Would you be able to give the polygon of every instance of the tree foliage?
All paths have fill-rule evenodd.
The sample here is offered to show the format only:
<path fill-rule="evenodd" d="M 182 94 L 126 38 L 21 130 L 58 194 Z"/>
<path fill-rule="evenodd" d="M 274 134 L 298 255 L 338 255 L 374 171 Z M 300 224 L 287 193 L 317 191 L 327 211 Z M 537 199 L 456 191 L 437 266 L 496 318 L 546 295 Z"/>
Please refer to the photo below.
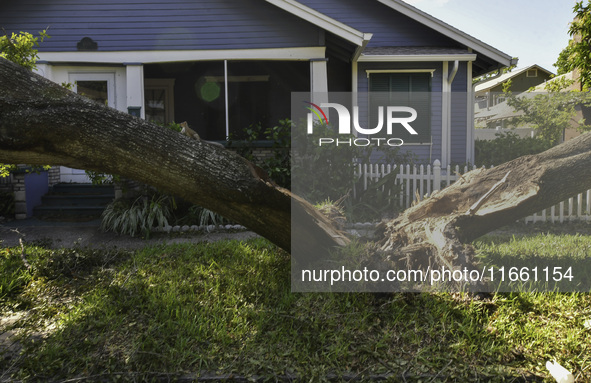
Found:
<path fill-rule="evenodd" d="M 279 120 L 277 125 L 265 128 L 259 123 L 253 124 L 238 134 L 231 134 L 228 144 L 228 148 L 234 148 L 238 154 L 252 162 L 263 169 L 275 183 L 282 187 L 289 189 L 291 188 L 291 155 L 290 151 L 291 145 L 291 133 L 293 124 L 291 120 L 287 119 Z M 254 154 L 259 140 L 263 140 L 272 142 L 271 151 L 271 156 L 259 158 Z"/>
<path fill-rule="evenodd" d="M 512 160 L 522 156 L 536 154 L 544 151 L 548 149 L 552 146 L 549 141 L 538 137 L 521 137 L 513 132 L 509 131 L 504 133 L 497 133 L 495 140 L 475 140 L 475 163 L 478 167 L 485 166 L 495 166 Z"/>
<path fill-rule="evenodd" d="M 0 56 L 18 64 L 30 70 L 36 69 L 36 62 L 38 59 L 38 50 L 35 48 L 38 47 L 40 42 L 43 42 L 45 38 L 49 38 L 45 30 L 42 30 L 37 37 L 28 32 L 12 33 L 10 37 L 5 33 L 5 35 L 0 37 Z"/>
<path fill-rule="evenodd" d="M 560 53 L 556 63 L 554 65 L 557 69 L 559 75 L 578 69 L 579 71 L 581 85 L 583 90 L 591 89 L 591 0 L 588 0 L 587 5 L 583 5 L 583 1 L 577 2 L 574 7 L 575 19 L 571 24 L 569 30 L 571 38 L 566 48 Z"/>
<path fill-rule="evenodd" d="M 37 54 L 38 50 L 36 48 L 45 38 L 49 38 L 49 37 L 44 29 L 43 31 L 39 32 L 39 36 L 35 36 L 27 32 L 12 33 L 10 37 L 5 32 L 5 36 L 0 36 L 0 57 L 5 58 L 27 69 L 32 70 L 36 68 L 36 62 L 39 58 Z M 12 171 L 16 170 L 17 166 L 10 164 L 0 164 L 0 178 L 9 176 Z"/>
<path fill-rule="evenodd" d="M 591 106 L 591 97 L 588 92 L 566 91 L 566 89 L 572 82 L 563 78 L 547 83 L 543 92 L 530 91 L 520 95 L 515 95 L 510 92 L 506 93 L 507 97 L 507 104 L 521 114 L 511 120 L 516 125 L 526 125 L 535 129 L 538 137 L 553 144 L 559 143 L 566 128 L 573 127 L 582 132 L 591 130 L 591 125 L 587 124 L 584 118 L 577 119 L 577 112 L 583 107 Z"/>

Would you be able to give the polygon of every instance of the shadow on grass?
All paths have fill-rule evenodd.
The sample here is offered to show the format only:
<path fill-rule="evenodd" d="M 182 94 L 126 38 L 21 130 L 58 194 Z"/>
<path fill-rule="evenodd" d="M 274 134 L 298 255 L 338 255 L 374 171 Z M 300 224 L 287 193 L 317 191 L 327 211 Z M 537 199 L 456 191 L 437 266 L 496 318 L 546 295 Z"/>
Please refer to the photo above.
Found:
<path fill-rule="evenodd" d="M 526 381 L 536 374 L 544 374 L 539 354 L 528 349 L 527 340 L 538 335 L 516 319 L 543 304 L 532 297 L 528 305 L 509 293 L 478 300 L 462 294 L 353 294 L 290 293 L 290 262 L 288 256 L 262 239 L 245 242 L 226 241 L 212 244 L 160 246 L 144 249 L 113 269 L 96 271 L 101 277 L 87 278 L 90 284 L 67 309 L 61 305 L 51 318 L 56 328 L 41 341 L 23 340 L 25 357 L 18 359 L 14 377 L 35 380 L 54 380 L 70 378 L 141 380 L 177 378 L 189 373 L 232 374 L 272 381 L 298 376 L 310 381 L 381 378 L 403 381 Z M 67 281 L 58 284 L 47 283 L 47 288 L 60 289 L 65 296 L 70 293 Z M 582 350 L 569 343 L 573 353 Z M 522 333 L 514 340 L 511 331 Z M 520 326 L 512 329 L 511 319 Z"/>

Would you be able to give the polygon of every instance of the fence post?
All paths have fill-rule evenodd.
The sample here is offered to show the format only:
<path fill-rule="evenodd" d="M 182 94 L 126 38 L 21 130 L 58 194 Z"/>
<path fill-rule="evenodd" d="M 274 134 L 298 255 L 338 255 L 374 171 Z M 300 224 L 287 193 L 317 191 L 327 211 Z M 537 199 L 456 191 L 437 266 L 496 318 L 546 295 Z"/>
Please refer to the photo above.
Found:
<path fill-rule="evenodd" d="M 433 174 L 431 164 L 429 164 L 427 165 L 426 176 L 426 186 L 427 190 L 426 191 L 426 195 L 430 197 L 432 193 L 432 188 Z"/>
<path fill-rule="evenodd" d="M 433 171 L 434 179 L 433 183 L 434 183 L 433 187 L 433 191 L 439 191 L 441 187 L 441 163 L 439 160 L 435 160 L 433 164 Z"/>
<path fill-rule="evenodd" d="M 404 185 L 404 173 L 403 168 L 404 170 L 404 165 L 399 165 L 399 175 L 397 175 L 396 180 L 397 184 L 400 185 L 399 199 L 400 199 L 399 203 L 399 207 L 402 208 L 404 205 L 404 195 L 403 191 Z"/>

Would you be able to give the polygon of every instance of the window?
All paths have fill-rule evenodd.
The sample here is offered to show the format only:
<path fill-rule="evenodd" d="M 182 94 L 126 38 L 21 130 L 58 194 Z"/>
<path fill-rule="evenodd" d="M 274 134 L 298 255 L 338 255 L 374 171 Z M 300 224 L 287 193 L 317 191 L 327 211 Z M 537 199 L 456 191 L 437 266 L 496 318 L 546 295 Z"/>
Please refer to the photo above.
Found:
<path fill-rule="evenodd" d="M 73 88 L 74 92 L 85 96 L 104 105 L 115 107 L 115 73 L 90 73 L 69 73 L 69 82 L 73 84 Z"/>
<path fill-rule="evenodd" d="M 145 79 L 145 88 L 144 92 L 145 96 L 145 120 L 161 124 L 167 124 L 174 121 L 174 79 Z"/>
<path fill-rule="evenodd" d="M 537 69 L 528 69 L 526 73 L 526 77 L 536 77 L 538 76 L 537 71 Z"/>
<path fill-rule="evenodd" d="M 198 133 L 202 139 L 216 141 L 225 141 L 228 131 L 234 140 L 244 139 L 244 129 L 260 123 L 263 129 L 274 126 L 278 121 L 289 117 L 291 113 L 291 92 L 307 92 L 310 88 L 310 64 L 306 61 L 248 61 L 227 61 L 227 75 L 224 61 L 202 61 L 175 63 L 146 64 L 144 68 L 145 82 L 145 110 L 147 119 L 163 120 L 167 117 L 169 121 L 187 121 L 188 125 Z M 162 82 L 166 79 L 174 80 L 168 86 Z"/>
<path fill-rule="evenodd" d="M 104 105 L 108 105 L 108 85 L 107 81 L 76 81 L 77 89 L 77 93 L 91 99 Z"/>
<path fill-rule="evenodd" d="M 229 128 L 230 132 L 234 139 L 243 139 L 246 137 L 244 131 L 250 126 L 259 124 L 263 127 L 267 127 L 271 122 L 268 117 L 270 106 L 269 92 L 270 93 L 269 75 L 231 75 L 227 77 L 228 103 L 227 108 Z M 212 87 L 214 89 L 225 89 L 225 76 L 204 76 L 205 83 L 204 88 Z M 226 131 L 218 130 L 210 136 L 217 140 L 226 140 Z M 236 71 L 236 65 L 228 66 Z"/>
<path fill-rule="evenodd" d="M 395 125 L 392 135 L 397 138 L 401 138 L 406 143 L 431 143 L 431 74 L 422 72 L 418 73 L 387 73 L 370 73 L 369 81 L 370 101 L 369 106 L 370 124 L 370 128 L 375 128 L 378 124 L 378 110 L 379 106 L 383 106 L 385 111 L 387 106 L 406 106 L 414 108 L 417 113 L 417 119 L 410 124 L 415 131 L 417 131 L 418 135 L 412 135 L 405 129 L 401 126 L 397 130 Z M 386 120 L 384 115 L 384 125 Z M 385 133 L 385 129 L 381 130 Z"/>

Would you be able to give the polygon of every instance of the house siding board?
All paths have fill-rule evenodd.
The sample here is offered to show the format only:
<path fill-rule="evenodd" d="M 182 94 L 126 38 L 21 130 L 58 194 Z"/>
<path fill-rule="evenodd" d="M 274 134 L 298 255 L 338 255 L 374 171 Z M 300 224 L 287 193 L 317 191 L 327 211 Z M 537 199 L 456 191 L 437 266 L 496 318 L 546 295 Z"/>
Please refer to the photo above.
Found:
<path fill-rule="evenodd" d="M 319 28 L 270 4 L 254 0 L 178 0 L 167 2 L 152 0 L 134 0 L 97 2 L 93 0 L 62 0 L 58 1 L 40 0 L 11 0 L 0 4 L 0 24 L 9 32 L 27 31 L 34 32 L 49 28 L 48 32 L 52 37 L 41 44 L 40 51 L 75 51 L 77 42 L 88 36 L 98 43 L 98 51 L 171 50 L 232 49 L 296 47 L 319 46 Z"/>
<path fill-rule="evenodd" d="M 368 45 L 370 47 L 401 46 L 459 46 L 456 42 L 436 31 L 376 1 L 352 0 L 300 0 L 301 3 L 362 32 L 374 34 Z"/>
<path fill-rule="evenodd" d="M 452 92 L 461 92 L 466 93 L 468 84 L 467 67 L 467 62 L 459 62 L 458 70 L 456 74 L 452 83 Z M 451 73 L 453 66 L 453 62 L 449 62 L 449 69 Z"/>
<path fill-rule="evenodd" d="M 452 95 L 451 110 L 451 160 L 452 164 L 463 164 L 466 160 L 466 150 L 467 128 L 466 124 L 467 114 L 467 106 L 466 93 L 455 93 Z"/>

